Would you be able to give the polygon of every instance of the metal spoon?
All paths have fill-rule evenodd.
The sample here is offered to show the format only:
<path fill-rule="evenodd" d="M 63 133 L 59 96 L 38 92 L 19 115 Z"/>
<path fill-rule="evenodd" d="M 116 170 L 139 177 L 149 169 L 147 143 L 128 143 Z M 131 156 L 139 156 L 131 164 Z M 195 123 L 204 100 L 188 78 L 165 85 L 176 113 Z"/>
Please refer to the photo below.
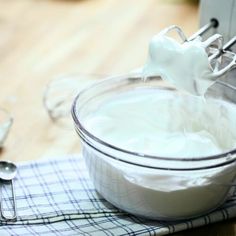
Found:
<path fill-rule="evenodd" d="M 9 161 L 0 161 L 0 179 L 6 181 L 10 181 L 11 183 L 11 187 L 13 202 L 13 212 L 12 216 L 7 216 L 4 214 L 3 207 L 2 186 L 0 192 L 1 197 L 0 202 L 0 206 L 1 218 L 5 220 L 14 220 L 17 218 L 16 205 L 15 195 L 13 178 L 14 178 L 17 172 L 17 168 L 15 164 Z"/>

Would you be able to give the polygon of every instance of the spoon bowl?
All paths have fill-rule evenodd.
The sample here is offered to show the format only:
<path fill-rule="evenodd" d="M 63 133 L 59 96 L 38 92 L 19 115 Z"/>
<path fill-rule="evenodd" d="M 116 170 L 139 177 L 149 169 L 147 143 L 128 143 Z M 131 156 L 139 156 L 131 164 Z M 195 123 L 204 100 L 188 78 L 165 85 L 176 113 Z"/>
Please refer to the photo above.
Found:
<path fill-rule="evenodd" d="M 15 164 L 9 161 L 0 161 L 0 179 L 4 180 L 8 180 L 8 181 L 13 179 L 16 176 L 17 172 L 17 168 Z"/>

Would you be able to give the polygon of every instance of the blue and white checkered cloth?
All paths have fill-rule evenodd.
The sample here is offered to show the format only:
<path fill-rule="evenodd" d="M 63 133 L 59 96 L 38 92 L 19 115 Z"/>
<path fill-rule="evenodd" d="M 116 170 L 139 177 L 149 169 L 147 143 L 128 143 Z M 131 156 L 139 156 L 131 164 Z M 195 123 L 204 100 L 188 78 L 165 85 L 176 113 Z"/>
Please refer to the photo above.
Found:
<path fill-rule="evenodd" d="M 236 216 L 236 192 L 234 197 L 226 202 L 224 206 L 208 215 L 202 217 L 187 221 L 167 223 L 168 222 L 153 221 L 136 217 L 121 211 L 114 207 L 100 196 L 95 190 L 93 185 L 89 178 L 88 173 L 82 156 L 68 156 L 62 158 L 36 161 L 19 165 L 19 171 L 15 183 L 16 198 L 18 209 L 18 218 L 16 222 L 8 222 L 0 221 L 0 236 L 15 235 L 13 236 L 22 235 L 26 236 L 31 235 L 43 235 L 47 236 L 56 235 L 83 235 L 87 236 L 134 235 L 164 235 L 228 219 Z M 2 200 L 6 201 L 6 211 L 10 204 L 10 194 Z"/>

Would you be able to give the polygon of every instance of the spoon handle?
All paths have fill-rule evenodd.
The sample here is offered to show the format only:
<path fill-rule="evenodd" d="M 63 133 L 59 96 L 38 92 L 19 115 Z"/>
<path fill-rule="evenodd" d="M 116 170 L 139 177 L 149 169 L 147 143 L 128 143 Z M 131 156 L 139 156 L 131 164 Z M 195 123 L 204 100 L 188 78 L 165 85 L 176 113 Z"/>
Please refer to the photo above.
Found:
<path fill-rule="evenodd" d="M 16 203 L 15 195 L 14 184 L 13 180 L 9 180 L 11 181 L 10 185 L 11 183 L 12 200 L 13 198 L 12 202 L 13 214 L 10 216 L 9 216 L 4 213 L 3 206 L 3 196 L 2 191 L 3 193 L 2 188 L 3 188 L 1 185 L 1 189 L 0 196 L 1 194 L 0 206 L 1 218 L 7 221 L 12 221 L 16 219 L 17 218 Z"/>

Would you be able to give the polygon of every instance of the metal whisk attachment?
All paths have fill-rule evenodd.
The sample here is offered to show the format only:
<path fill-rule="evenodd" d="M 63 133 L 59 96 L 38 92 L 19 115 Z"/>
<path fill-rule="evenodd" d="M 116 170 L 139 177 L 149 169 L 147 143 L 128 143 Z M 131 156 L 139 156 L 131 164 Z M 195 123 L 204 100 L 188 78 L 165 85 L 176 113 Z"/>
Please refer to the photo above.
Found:
<path fill-rule="evenodd" d="M 236 36 L 231 39 L 231 40 L 224 44 L 223 43 L 223 36 L 219 34 L 214 34 L 204 41 L 203 40 L 202 44 L 206 51 L 208 55 L 209 64 L 213 65 L 213 62 L 215 62 L 213 67 L 213 71 L 209 76 L 210 79 L 214 80 L 236 67 L 236 54 L 228 50 L 236 43 Z M 175 31 L 180 38 L 182 42 L 183 43 L 191 41 L 203 35 L 209 30 L 212 28 L 216 28 L 218 26 L 218 22 L 216 20 L 212 19 L 209 23 L 198 30 L 198 31 L 188 38 L 187 38 L 185 34 L 181 28 L 175 25 L 169 26 L 171 27 L 166 28 L 160 32 L 161 35 L 165 35 L 171 32 L 171 31 Z M 222 68 L 220 68 L 221 56 L 223 55 L 227 55 L 231 60 L 229 63 Z"/>

